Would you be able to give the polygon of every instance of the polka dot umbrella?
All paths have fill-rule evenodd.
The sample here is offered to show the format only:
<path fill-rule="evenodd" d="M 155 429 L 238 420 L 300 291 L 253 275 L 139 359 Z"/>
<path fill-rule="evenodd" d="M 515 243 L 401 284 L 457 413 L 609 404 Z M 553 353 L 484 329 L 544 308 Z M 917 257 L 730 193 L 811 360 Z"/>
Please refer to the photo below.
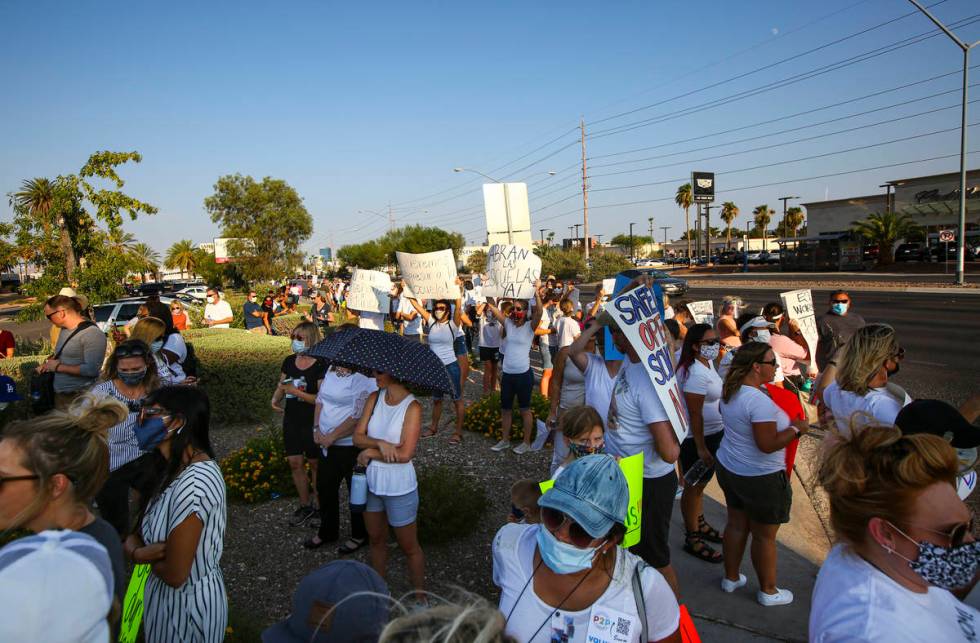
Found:
<path fill-rule="evenodd" d="M 321 358 L 330 363 L 358 370 L 370 375 L 375 371 L 382 371 L 407 384 L 432 391 L 452 392 L 452 385 L 445 367 L 437 356 L 426 345 L 405 339 L 398 334 L 371 329 L 345 328 L 334 333 L 311 348 L 307 355 Z"/>

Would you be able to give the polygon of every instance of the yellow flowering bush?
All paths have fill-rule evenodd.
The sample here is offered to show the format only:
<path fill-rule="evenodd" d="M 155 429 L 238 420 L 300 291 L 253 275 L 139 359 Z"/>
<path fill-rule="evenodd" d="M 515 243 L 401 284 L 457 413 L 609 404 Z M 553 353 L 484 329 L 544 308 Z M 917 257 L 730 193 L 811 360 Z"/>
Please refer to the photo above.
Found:
<path fill-rule="evenodd" d="M 501 436 L 501 428 L 500 397 L 499 393 L 495 392 L 485 396 L 467 408 L 464 414 L 463 429 L 479 433 L 498 441 Z M 549 412 L 550 406 L 549 400 L 535 390 L 532 394 L 531 408 L 533 420 L 546 420 Z M 515 400 L 511 439 L 516 440 L 523 439 L 524 431 L 523 422 Z"/>
<path fill-rule="evenodd" d="M 292 481 L 290 468 L 286 461 L 281 433 L 278 429 L 261 430 L 260 435 L 249 440 L 245 446 L 233 452 L 220 463 L 225 480 L 229 498 L 240 500 L 250 503 L 265 501 L 277 496 L 295 495 L 296 491 Z"/>

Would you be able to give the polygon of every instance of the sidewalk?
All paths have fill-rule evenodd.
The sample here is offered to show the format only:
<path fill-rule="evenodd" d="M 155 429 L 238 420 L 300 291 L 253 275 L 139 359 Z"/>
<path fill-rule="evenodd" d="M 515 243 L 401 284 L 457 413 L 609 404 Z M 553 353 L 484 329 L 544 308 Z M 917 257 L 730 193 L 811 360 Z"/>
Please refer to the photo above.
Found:
<path fill-rule="evenodd" d="M 693 278 L 688 280 L 690 288 L 730 287 L 743 290 L 778 291 L 805 288 L 830 290 L 839 287 L 846 288 L 848 292 L 891 292 L 954 295 L 976 296 L 980 295 L 980 288 L 966 287 L 940 287 L 892 285 L 883 284 L 864 286 L 840 281 L 784 282 L 769 284 L 744 284 L 737 281 L 712 278 L 708 279 Z"/>

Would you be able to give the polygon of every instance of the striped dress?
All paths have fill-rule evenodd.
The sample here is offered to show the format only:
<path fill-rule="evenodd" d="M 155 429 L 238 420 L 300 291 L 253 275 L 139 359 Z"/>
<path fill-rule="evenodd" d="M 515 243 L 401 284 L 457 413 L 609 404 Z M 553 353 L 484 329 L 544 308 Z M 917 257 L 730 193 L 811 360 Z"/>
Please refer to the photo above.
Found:
<path fill-rule="evenodd" d="M 142 538 L 147 544 L 165 541 L 172 530 L 192 514 L 197 514 L 204 525 L 190 574 L 186 582 L 178 588 L 173 588 L 151 573 L 146 585 L 144 626 L 146 643 L 181 641 L 217 643 L 224 639 L 227 622 L 227 597 L 219 564 L 223 549 L 223 538 L 226 525 L 226 487 L 218 465 L 211 460 L 191 464 L 176 478 L 147 511 L 142 523 Z"/>

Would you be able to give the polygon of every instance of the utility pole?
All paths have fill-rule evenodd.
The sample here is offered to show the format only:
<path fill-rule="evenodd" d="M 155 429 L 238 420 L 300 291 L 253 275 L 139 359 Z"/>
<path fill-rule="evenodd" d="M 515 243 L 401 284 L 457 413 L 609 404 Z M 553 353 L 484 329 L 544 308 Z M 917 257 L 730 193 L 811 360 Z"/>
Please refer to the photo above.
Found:
<path fill-rule="evenodd" d="M 581 224 L 575 224 L 575 238 L 577 239 L 581 238 L 579 236 L 579 228 L 583 225 Z"/>
<path fill-rule="evenodd" d="M 541 238 L 541 244 L 543 247 L 544 243 L 544 232 L 548 229 L 539 229 Z"/>
<path fill-rule="evenodd" d="M 633 238 L 633 227 L 636 223 L 632 222 L 628 225 L 630 226 L 629 230 L 630 244 L 630 257 L 631 261 L 635 266 L 635 258 Z"/>
<path fill-rule="evenodd" d="M 779 200 L 783 202 L 783 230 L 784 236 L 786 231 L 786 219 L 788 210 L 787 205 L 788 200 L 792 200 L 799 199 L 799 196 L 786 196 L 784 197 L 779 197 L 778 201 Z M 886 203 L 886 211 L 887 209 L 887 201 Z"/>
<path fill-rule="evenodd" d="M 668 238 L 667 240 L 667 232 L 672 226 L 661 226 L 660 229 L 662 229 L 664 234 L 664 244 L 662 253 L 664 258 L 666 258 Z"/>
<path fill-rule="evenodd" d="M 649 230 L 649 235 L 651 246 L 651 253 L 652 251 L 652 247 L 655 242 L 654 233 L 654 220 L 653 216 L 648 218 Z"/>
<path fill-rule="evenodd" d="M 570 241 L 569 246 L 570 249 L 574 247 L 574 237 L 573 235 L 574 225 L 569 225 L 569 238 L 570 236 L 569 243 Z"/>
<path fill-rule="evenodd" d="M 706 265 L 710 265 L 711 249 L 710 216 L 710 211 L 713 207 L 711 203 L 706 203 L 704 206 L 704 213 L 705 221 L 704 228 L 706 240 L 705 245 L 706 255 Z"/>
<path fill-rule="evenodd" d="M 587 263 L 590 257 L 590 241 L 588 214 L 588 197 L 587 170 L 585 132 L 584 117 L 580 122 L 582 162 L 582 186 L 583 208 L 583 221 L 585 241 L 584 257 Z"/>
<path fill-rule="evenodd" d="M 395 230 L 395 221 L 392 207 L 389 201 L 388 206 L 388 214 L 390 232 Z"/>

